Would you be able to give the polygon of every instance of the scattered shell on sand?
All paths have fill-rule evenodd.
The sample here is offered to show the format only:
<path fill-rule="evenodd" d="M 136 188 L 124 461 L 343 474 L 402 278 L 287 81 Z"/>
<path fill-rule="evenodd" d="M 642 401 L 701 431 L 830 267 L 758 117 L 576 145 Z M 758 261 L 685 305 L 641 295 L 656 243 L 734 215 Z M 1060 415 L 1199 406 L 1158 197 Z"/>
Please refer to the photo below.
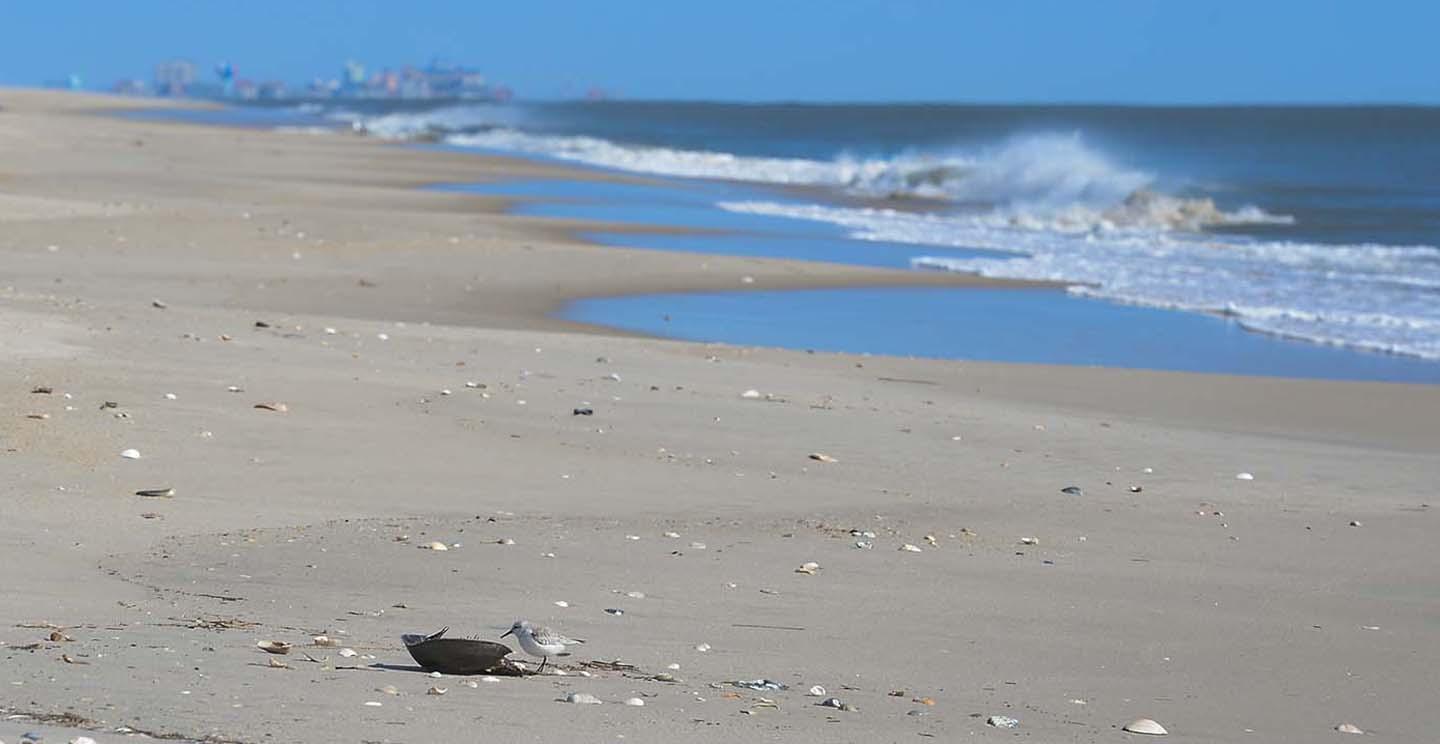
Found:
<path fill-rule="evenodd" d="M 918 553 L 922 552 L 921 548 L 917 546 L 912 544 L 907 543 L 902 545 L 899 549 L 900 551 Z"/>
<path fill-rule="evenodd" d="M 680 537 L 680 534 L 677 532 L 670 531 L 664 533 L 663 536 L 667 538 L 675 539 Z"/>
<path fill-rule="evenodd" d="M 401 693 L 394 685 L 387 685 L 376 690 L 385 694 L 393 696 L 399 696 Z"/>
<path fill-rule="evenodd" d="M 645 701 L 643 699 L 636 697 L 625 699 L 624 704 L 628 706 L 638 707 L 642 707 L 645 705 Z"/>
<path fill-rule="evenodd" d="M 1157 722 L 1152 719 L 1144 718 L 1133 720 L 1124 726 L 1123 730 L 1130 733 L 1159 736 L 1168 734 L 1167 730 Z"/>
<path fill-rule="evenodd" d="M 1019 725 L 1019 721 L 1015 718 L 1001 715 L 992 715 L 987 718 L 986 723 L 992 727 L 1009 729 L 1015 728 Z"/>
<path fill-rule="evenodd" d="M 69 740 L 68 744 L 97 744 L 95 739 L 85 736 L 78 736 Z"/>
<path fill-rule="evenodd" d="M 564 702 L 575 704 L 600 704 L 603 702 L 593 695 L 586 693 L 572 692 L 564 698 Z"/>
<path fill-rule="evenodd" d="M 358 656 L 358 652 L 351 648 L 346 647 L 339 650 L 338 653 L 341 657 L 352 658 Z"/>
<path fill-rule="evenodd" d="M 613 616 L 620 616 L 624 614 L 624 610 L 619 608 L 605 608 L 604 612 Z"/>
<path fill-rule="evenodd" d="M 262 402 L 254 405 L 255 409 L 265 410 L 282 413 L 288 412 L 288 405 L 282 402 Z"/>
<path fill-rule="evenodd" d="M 419 546 L 420 548 L 435 551 L 447 551 L 451 549 L 446 543 L 435 541 Z"/>
<path fill-rule="evenodd" d="M 335 647 L 339 645 L 339 641 L 337 639 L 333 639 L 325 635 L 317 635 L 312 638 L 313 645 L 320 647 Z"/>
<path fill-rule="evenodd" d="M 795 572 L 803 574 L 812 575 L 816 574 L 820 567 L 819 563 L 813 562 L 807 562 L 795 569 Z"/>
<path fill-rule="evenodd" d="M 1362 526 L 1361 522 L 1357 520 L 1353 520 L 1349 522 L 1349 526 L 1357 528 Z"/>
<path fill-rule="evenodd" d="M 427 695 L 433 695 L 438 696 L 446 694 L 449 690 L 446 688 L 431 686 L 427 691 Z"/>
<path fill-rule="evenodd" d="M 749 389 L 741 393 L 740 397 L 744 399 L 759 399 L 763 397 L 762 393 L 754 389 Z"/>
<path fill-rule="evenodd" d="M 363 705 L 367 707 L 380 707 L 384 704 L 378 701 L 366 701 Z"/>
<path fill-rule="evenodd" d="M 131 448 L 120 451 L 119 455 L 120 457 L 126 459 L 136 460 L 141 458 L 141 453 L 136 449 Z"/>
<path fill-rule="evenodd" d="M 1078 486 L 1072 486 L 1067 486 L 1061 489 L 1061 492 L 1065 494 L 1079 496 L 1083 495 L 1083 489 Z"/>
<path fill-rule="evenodd" d="M 1252 481 L 1256 478 L 1254 475 L 1248 472 L 1241 472 L 1236 474 L 1235 478 L 1238 480 L 1248 481 Z"/>
<path fill-rule="evenodd" d="M 816 452 L 818 453 L 811 453 L 808 457 L 812 460 L 824 463 L 834 463 L 838 462 L 838 459 L 826 454 Z"/>
<path fill-rule="evenodd" d="M 695 650 L 699 652 L 707 652 L 711 650 L 710 644 L 706 643 L 702 643 L 695 646 Z"/>
<path fill-rule="evenodd" d="M 809 688 L 808 693 L 810 696 L 819 697 L 824 697 L 827 693 L 826 689 L 822 686 L 816 685 Z"/>
<path fill-rule="evenodd" d="M 1038 545 L 1038 538 L 1032 537 L 1022 537 L 1019 542 L 1023 545 Z"/>
<path fill-rule="evenodd" d="M 268 664 L 268 666 L 272 668 L 285 669 L 289 669 L 290 668 L 288 664 L 275 658 L 270 658 Z"/>
<path fill-rule="evenodd" d="M 496 544 L 501 545 L 514 545 L 516 544 L 514 540 L 510 538 L 502 538 L 495 541 Z"/>
<path fill-rule="evenodd" d="M 146 489 L 138 490 L 134 493 L 138 496 L 148 498 L 172 498 L 175 494 L 175 489 L 168 487 L 162 488 Z"/>
<path fill-rule="evenodd" d="M 1362 734 L 1366 733 L 1362 729 L 1355 725 L 1347 722 L 1339 724 L 1334 728 L 1337 732 L 1349 734 Z"/>
<path fill-rule="evenodd" d="M 257 647 L 269 653 L 281 655 L 288 654 L 294 646 L 288 642 L 271 640 L 262 640 L 257 642 Z"/>

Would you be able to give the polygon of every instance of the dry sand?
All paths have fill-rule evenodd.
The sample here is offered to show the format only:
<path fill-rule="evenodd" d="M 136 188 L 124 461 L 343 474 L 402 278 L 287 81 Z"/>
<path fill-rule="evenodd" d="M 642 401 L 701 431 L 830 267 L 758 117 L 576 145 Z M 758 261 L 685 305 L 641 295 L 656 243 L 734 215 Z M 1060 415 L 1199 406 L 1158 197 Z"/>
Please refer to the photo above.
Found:
<path fill-rule="evenodd" d="M 1310 742 L 1346 738 L 1333 727 L 1351 721 L 1380 741 L 1427 742 L 1440 730 L 1440 563 L 1436 553 L 1440 387 L 1305 381 L 805 354 L 616 337 L 545 317 L 564 298 L 631 291 L 790 286 L 973 281 L 951 276 L 593 247 L 568 238 L 575 226 L 501 215 L 497 200 L 416 190 L 418 184 L 563 173 L 535 163 L 397 148 L 358 138 L 129 122 L 94 116 L 109 100 L 0 90 L 0 506 L 0 741 L 31 731 L 117 742 L 120 728 L 211 741 L 916 741 L 1124 742 L 1120 726 L 1139 716 L 1160 720 L 1175 742 Z M 467 684 L 415 671 L 397 636 L 451 626 L 453 635 L 495 638 L 521 616 L 588 640 L 558 675 Z M 311 647 L 273 658 L 254 647 L 262 638 L 302 643 L 324 632 L 358 653 Z M 780 692 L 737 688 L 730 682 L 763 677 L 789 686 Z M 582 662 L 619 659 L 636 670 L 582 672 Z M 595 694 L 604 706 L 557 703 L 570 691 Z M 813 684 L 857 709 L 819 707 Z M 1013 731 L 985 725 L 991 714 L 1019 719 Z M 173 487 L 173 498 L 137 497 L 135 491 Z"/>

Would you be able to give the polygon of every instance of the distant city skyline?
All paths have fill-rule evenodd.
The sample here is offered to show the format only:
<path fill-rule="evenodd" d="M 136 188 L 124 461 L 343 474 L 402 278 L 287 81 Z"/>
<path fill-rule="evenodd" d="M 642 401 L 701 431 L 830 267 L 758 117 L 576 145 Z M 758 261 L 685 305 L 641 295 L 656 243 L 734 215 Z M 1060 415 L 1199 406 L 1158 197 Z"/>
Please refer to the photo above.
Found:
<path fill-rule="evenodd" d="M 150 80 L 153 66 L 170 58 L 190 59 L 204 72 L 229 61 L 240 78 L 304 83 L 315 77 L 338 78 L 347 59 L 375 70 L 442 59 L 476 69 L 490 80 L 510 85 L 522 98 L 578 97 L 597 87 L 630 98 L 749 100 L 1191 103 L 1384 102 L 1440 104 L 1440 56 L 1430 36 L 1440 24 L 1440 4 L 1406 0 L 1370 5 L 1330 0 L 1180 3 L 1119 0 L 1098 3 L 907 0 L 795 0 L 788 2 L 746 0 L 700 5 L 643 0 L 605 4 L 576 0 L 524 3 L 338 1 L 217 3 L 162 0 L 110 3 L 93 0 L 42 4 L 12 0 L 0 14 L 9 34 L 0 49 L 0 84 L 37 85 L 77 75 L 87 88 L 106 89 L 122 78 Z"/>

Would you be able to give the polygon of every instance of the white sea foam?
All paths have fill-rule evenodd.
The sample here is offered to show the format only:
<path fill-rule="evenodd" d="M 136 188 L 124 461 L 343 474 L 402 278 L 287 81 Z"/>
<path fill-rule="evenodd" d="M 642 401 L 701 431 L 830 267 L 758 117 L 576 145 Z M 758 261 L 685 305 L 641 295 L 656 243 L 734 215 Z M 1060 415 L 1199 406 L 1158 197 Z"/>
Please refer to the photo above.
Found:
<path fill-rule="evenodd" d="M 1072 285 L 1071 292 L 1126 303 L 1228 315 L 1248 329 L 1320 343 L 1440 359 L 1440 249 L 1431 246 L 1335 245 L 1260 240 L 1136 226 L 1115 226 L 1076 230 L 1069 225 L 990 212 L 960 216 L 761 202 L 721 203 L 730 211 L 821 221 L 843 226 L 857 239 L 1000 251 L 1010 257 L 919 255 L 911 263 L 918 268 L 974 273 L 991 277 L 1058 281 Z"/>

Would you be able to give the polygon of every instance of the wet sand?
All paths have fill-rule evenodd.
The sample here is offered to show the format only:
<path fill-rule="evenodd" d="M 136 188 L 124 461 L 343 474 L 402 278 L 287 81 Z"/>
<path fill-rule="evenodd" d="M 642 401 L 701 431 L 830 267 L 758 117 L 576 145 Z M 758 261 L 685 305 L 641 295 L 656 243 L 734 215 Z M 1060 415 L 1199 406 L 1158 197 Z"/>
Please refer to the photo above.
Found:
<path fill-rule="evenodd" d="M 1440 685 L 1434 484 L 1440 477 L 1440 386 L 1304 381 L 799 353 L 618 337 L 547 317 L 566 298 L 635 292 L 792 287 L 976 282 L 960 276 L 592 247 L 568 237 L 585 226 L 503 215 L 499 200 L 415 189 L 425 184 L 560 173 L 549 165 L 394 147 L 361 138 L 181 126 L 93 116 L 111 100 L 0 90 L 0 363 L 1 549 L 0 741 L 34 729 L 118 741 L 117 727 L 210 741 L 435 741 L 455 739 L 677 741 L 1127 740 L 1118 727 L 1139 716 L 1158 719 L 1178 742 L 1321 741 L 1350 721 L 1385 741 L 1425 741 L 1440 723 L 1428 693 Z M 450 625 L 452 635 L 496 638 L 519 616 L 588 640 L 556 675 L 466 684 L 417 672 L 397 637 Z M 265 638 L 304 644 L 323 633 L 357 652 L 301 647 L 280 658 L 255 648 Z M 857 710 L 818 707 L 812 684 Z M 556 702 L 571 691 L 597 695 L 599 707 Z M 758 691 L 731 682 L 771 678 L 789 689 Z M 1014 731 L 985 725 L 991 714 L 1019 719 Z M 594 660 L 627 662 L 635 669 L 585 668 Z M 169 499 L 134 495 L 167 487 Z"/>

